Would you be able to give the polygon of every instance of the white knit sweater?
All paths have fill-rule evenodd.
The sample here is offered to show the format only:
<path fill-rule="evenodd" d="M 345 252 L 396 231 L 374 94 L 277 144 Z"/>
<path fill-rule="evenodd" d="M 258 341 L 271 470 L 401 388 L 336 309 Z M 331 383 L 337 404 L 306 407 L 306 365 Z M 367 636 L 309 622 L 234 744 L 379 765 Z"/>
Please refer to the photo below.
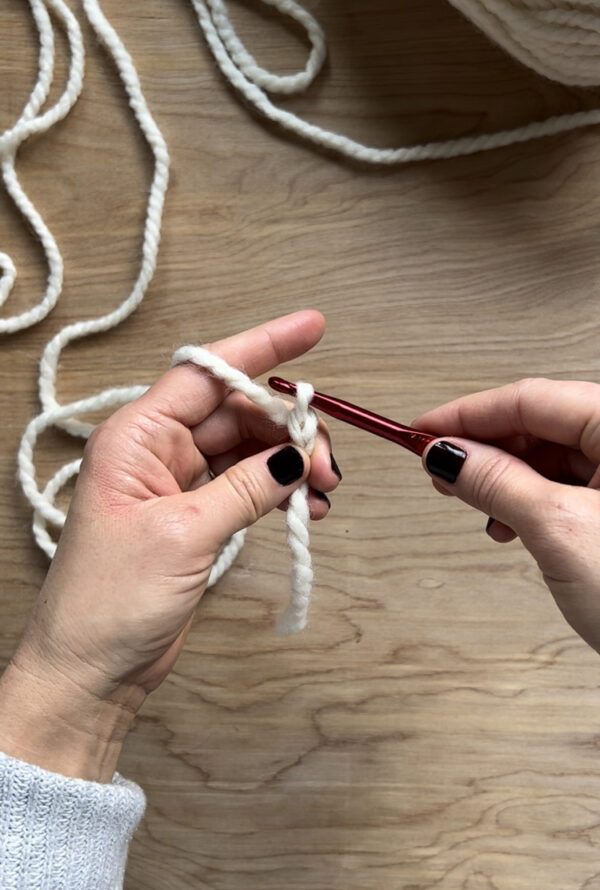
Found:
<path fill-rule="evenodd" d="M 23 762 L 0 752 L 0 890 L 118 890 L 122 887 L 129 842 L 144 813 L 145 797 L 140 787 L 115 773 L 111 784 L 102 784 L 63 776 Z"/>

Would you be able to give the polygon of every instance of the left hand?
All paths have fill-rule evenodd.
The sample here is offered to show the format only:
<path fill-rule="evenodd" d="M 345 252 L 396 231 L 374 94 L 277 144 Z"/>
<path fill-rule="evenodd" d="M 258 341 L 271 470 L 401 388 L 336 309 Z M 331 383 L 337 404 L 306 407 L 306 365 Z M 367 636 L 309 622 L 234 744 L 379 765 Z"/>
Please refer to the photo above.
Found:
<path fill-rule="evenodd" d="M 338 484 L 326 428 L 320 424 L 313 456 L 292 450 L 292 473 L 282 482 L 273 477 L 267 461 L 288 439 L 287 430 L 275 427 L 262 411 L 194 365 L 173 367 L 138 400 L 120 409 L 94 431 L 85 448 L 83 464 L 58 548 L 22 640 L 0 684 L 0 748 L 10 753 L 32 744 L 31 724 L 44 706 L 52 727 L 68 725 L 87 747 L 84 766 L 67 763 L 65 768 L 110 779 L 120 744 L 144 698 L 164 680 L 178 658 L 219 548 L 231 535 L 284 502 L 305 479 L 316 492 L 332 491 Z M 306 311 L 289 315 L 209 346 L 211 350 L 253 378 L 307 351 L 321 338 L 325 322 L 319 313 Z M 28 757 L 43 766 L 65 772 L 64 756 L 58 751 L 58 761 L 35 750 Z M 328 513 L 328 500 L 313 494 L 310 500 L 311 516 L 318 520 Z M 45 748 L 42 738 L 33 747 Z M 90 761 L 89 746 L 96 751 Z"/>

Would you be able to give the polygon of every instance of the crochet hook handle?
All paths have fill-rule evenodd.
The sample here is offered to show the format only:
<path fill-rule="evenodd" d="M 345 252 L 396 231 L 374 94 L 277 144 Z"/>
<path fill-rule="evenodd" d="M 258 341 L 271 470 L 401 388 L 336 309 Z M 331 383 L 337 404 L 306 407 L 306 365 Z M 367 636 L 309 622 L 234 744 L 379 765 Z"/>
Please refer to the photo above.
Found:
<path fill-rule="evenodd" d="M 311 404 L 314 407 L 335 418 L 343 421 L 379 436 L 388 439 L 418 455 L 422 455 L 427 445 L 437 437 L 430 434 L 396 422 L 392 420 L 340 399 L 315 391 Z M 276 391 L 292 396 L 296 395 L 296 385 L 280 377 L 271 377 L 268 381 L 269 386 Z"/>

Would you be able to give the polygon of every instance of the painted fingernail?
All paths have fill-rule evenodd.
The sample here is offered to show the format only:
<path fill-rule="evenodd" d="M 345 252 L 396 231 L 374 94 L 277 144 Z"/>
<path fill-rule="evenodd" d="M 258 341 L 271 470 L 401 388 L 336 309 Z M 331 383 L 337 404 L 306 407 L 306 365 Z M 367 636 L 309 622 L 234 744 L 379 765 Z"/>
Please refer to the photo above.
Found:
<path fill-rule="evenodd" d="M 330 509 L 331 504 L 330 500 L 325 493 L 320 490 L 312 489 L 313 494 L 320 500 L 325 502 Z"/>
<path fill-rule="evenodd" d="M 342 479 L 342 474 L 336 461 L 332 453 L 330 451 L 330 458 L 332 471 L 333 471 L 341 482 Z"/>
<path fill-rule="evenodd" d="M 467 456 L 466 452 L 457 446 L 445 441 L 441 441 L 434 444 L 428 452 L 426 460 L 426 465 L 429 471 L 434 475 L 450 483 L 454 483 L 458 477 Z"/>
<path fill-rule="evenodd" d="M 495 521 L 493 517 L 490 517 L 487 522 L 485 530 L 487 534 L 489 531 L 491 527 L 494 522 Z"/>
<path fill-rule="evenodd" d="M 288 445 L 273 454 L 267 461 L 267 465 L 271 474 L 276 481 L 283 486 L 289 485 L 302 477 L 304 470 L 304 462 L 301 455 L 297 449 L 290 445 Z"/>

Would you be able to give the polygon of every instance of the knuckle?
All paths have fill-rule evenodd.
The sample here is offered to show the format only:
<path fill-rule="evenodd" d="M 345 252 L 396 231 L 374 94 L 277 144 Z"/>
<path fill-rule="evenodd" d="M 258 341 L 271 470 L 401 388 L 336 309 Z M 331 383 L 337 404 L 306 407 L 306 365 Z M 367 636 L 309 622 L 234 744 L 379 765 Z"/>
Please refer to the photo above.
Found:
<path fill-rule="evenodd" d="M 87 440 L 84 450 L 89 453 L 99 450 L 107 435 L 106 427 L 107 421 L 105 421 L 94 428 Z"/>
<path fill-rule="evenodd" d="M 544 382 L 547 378 L 539 377 L 530 376 L 522 378 L 515 382 L 515 387 L 517 391 L 521 390 L 522 391 L 538 386 L 540 382 Z"/>
<path fill-rule="evenodd" d="M 476 507 L 493 515 L 496 503 L 503 497 L 509 485 L 510 473 L 510 458 L 506 455 L 500 453 L 487 459 L 477 472 L 473 482 L 473 496 Z"/>
<path fill-rule="evenodd" d="M 584 453 L 590 455 L 597 455 L 600 449 L 600 416 L 594 413 L 587 421 L 582 429 L 581 438 L 581 446 Z M 598 399 L 596 392 L 594 401 L 591 404 L 597 403 Z"/>
<path fill-rule="evenodd" d="M 515 423 L 515 427 L 520 430 L 528 427 L 525 421 L 526 405 L 533 399 L 540 386 L 546 382 L 544 378 L 534 377 L 524 377 L 515 382 L 512 386 L 512 412 Z"/>
<path fill-rule="evenodd" d="M 224 477 L 238 502 L 246 522 L 253 523 L 264 514 L 265 492 L 259 476 L 247 467 L 242 468 L 238 465 L 234 465 L 225 472 Z"/>
<path fill-rule="evenodd" d="M 82 471 L 89 473 L 93 473 L 97 471 L 99 467 L 103 465 L 107 447 L 110 443 L 111 437 L 103 422 L 93 430 L 86 442 L 83 453 Z"/>

